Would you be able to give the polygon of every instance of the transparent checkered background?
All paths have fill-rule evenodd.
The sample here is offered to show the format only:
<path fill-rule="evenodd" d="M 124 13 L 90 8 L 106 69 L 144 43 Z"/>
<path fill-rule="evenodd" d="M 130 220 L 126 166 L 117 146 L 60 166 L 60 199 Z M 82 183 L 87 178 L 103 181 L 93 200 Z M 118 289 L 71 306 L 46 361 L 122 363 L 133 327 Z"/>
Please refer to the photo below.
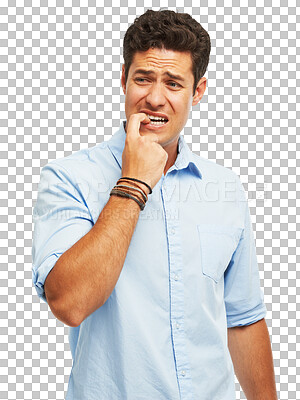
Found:
<path fill-rule="evenodd" d="M 272 344 L 278 395 L 281 400 L 300 399 L 300 322 L 299 292 L 300 276 L 297 270 L 299 237 L 299 192 L 296 187 L 299 170 L 299 143 L 297 139 L 299 115 L 299 54 L 300 4 L 296 0 L 274 1 L 200 0 L 200 7 L 192 7 L 192 1 L 136 1 L 114 0 L 114 8 L 106 1 L 72 1 L 0 0 L 0 54 L 1 208 L 0 213 L 1 273 L 0 399 L 64 399 L 72 363 L 68 339 L 68 328 L 54 317 L 46 304 L 39 299 L 33 286 L 31 273 L 32 213 L 36 199 L 41 167 L 51 160 L 62 157 L 110 138 L 125 117 L 124 98 L 120 85 L 122 59 L 122 41 L 126 30 L 136 17 L 150 8 L 157 10 L 162 7 L 189 13 L 207 29 L 211 37 L 212 51 L 207 73 L 208 89 L 199 105 L 194 107 L 184 131 L 185 138 L 194 152 L 233 169 L 239 175 L 247 191 L 256 241 L 261 280 L 268 312 L 266 319 Z M 246 399 L 236 379 L 236 399 Z"/>

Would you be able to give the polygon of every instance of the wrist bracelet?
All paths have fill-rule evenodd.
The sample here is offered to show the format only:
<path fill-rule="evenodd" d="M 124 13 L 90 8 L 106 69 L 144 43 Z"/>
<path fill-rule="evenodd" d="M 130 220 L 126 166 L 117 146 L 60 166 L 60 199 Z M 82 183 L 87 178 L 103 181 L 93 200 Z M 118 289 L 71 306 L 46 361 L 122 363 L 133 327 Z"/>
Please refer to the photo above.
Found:
<path fill-rule="evenodd" d="M 136 188 L 140 189 L 146 198 L 148 201 L 148 196 L 146 192 L 143 188 L 142 185 L 132 181 L 125 178 L 121 178 L 117 181 L 117 185 L 121 184 L 125 185 L 126 184 L 132 185 Z"/>
<path fill-rule="evenodd" d="M 152 192 L 152 190 L 150 186 L 146 183 L 138 179 L 134 178 L 127 177 L 123 177 L 119 179 L 125 179 L 134 181 L 139 182 L 143 184 L 148 188 L 150 193 L 149 194 L 153 193 Z"/>
<path fill-rule="evenodd" d="M 112 189 L 114 189 L 114 191 L 124 192 L 125 193 L 135 197 L 137 200 L 143 204 L 146 204 L 146 201 L 142 198 L 141 197 L 138 193 L 134 192 L 129 189 L 121 189 L 116 186 Z"/>
<path fill-rule="evenodd" d="M 120 186 L 122 185 L 115 185 L 113 189 L 119 190 L 123 192 L 128 193 L 133 196 L 137 198 L 138 200 L 144 204 L 145 204 L 148 199 L 148 198 L 144 191 L 142 189 L 142 195 L 143 193 L 145 197 L 141 197 L 140 195 L 124 185 L 121 186 L 124 186 L 124 189 L 120 189 Z M 137 188 L 139 188 L 138 184 L 137 186 L 136 184 Z M 146 196 L 146 201 L 145 199 Z M 133 189 L 135 189 L 134 187 Z"/>
<path fill-rule="evenodd" d="M 144 191 L 136 187 L 130 186 L 119 184 L 118 184 L 114 187 L 116 188 L 120 187 L 121 188 L 125 188 L 132 189 L 141 193 L 143 197 L 145 202 L 148 200 L 147 196 Z"/>
<path fill-rule="evenodd" d="M 120 190 L 116 189 L 113 188 L 110 193 L 110 197 L 112 195 L 117 195 L 115 196 L 121 197 L 130 198 L 137 202 L 141 210 L 143 210 L 145 206 L 146 205 L 137 199 L 137 198 L 130 194 Z"/>

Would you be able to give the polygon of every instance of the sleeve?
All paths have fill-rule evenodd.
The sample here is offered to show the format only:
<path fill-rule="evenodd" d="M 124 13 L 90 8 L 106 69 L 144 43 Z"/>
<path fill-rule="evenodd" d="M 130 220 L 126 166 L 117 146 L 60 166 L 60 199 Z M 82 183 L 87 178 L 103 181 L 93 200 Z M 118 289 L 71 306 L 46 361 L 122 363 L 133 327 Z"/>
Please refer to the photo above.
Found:
<path fill-rule="evenodd" d="M 237 184 L 239 189 L 238 206 L 242 212 L 244 220 L 244 228 L 237 247 L 227 268 L 224 275 L 224 296 L 228 328 L 238 326 L 250 325 L 266 317 L 267 310 L 264 301 L 264 295 L 260 285 L 260 278 L 257 260 L 255 243 L 252 226 L 250 213 L 247 199 L 243 186 L 238 177 Z"/>
<path fill-rule="evenodd" d="M 61 255 L 82 237 L 92 228 L 93 224 L 91 216 L 83 195 L 78 185 L 75 185 L 65 168 L 52 162 L 42 168 L 39 185 L 37 200 L 33 212 L 33 218 L 34 226 L 32 250 L 32 280 L 39 297 L 47 303 L 44 290 L 44 283 L 47 276 Z"/>

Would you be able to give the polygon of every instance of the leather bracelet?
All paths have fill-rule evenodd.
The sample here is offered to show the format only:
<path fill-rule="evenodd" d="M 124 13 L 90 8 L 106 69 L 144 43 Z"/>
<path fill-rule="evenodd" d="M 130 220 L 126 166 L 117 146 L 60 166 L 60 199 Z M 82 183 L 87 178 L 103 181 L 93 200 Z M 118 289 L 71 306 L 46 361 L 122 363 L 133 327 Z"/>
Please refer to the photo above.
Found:
<path fill-rule="evenodd" d="M 136 187 L 130 186 L 119 184 L 118 184 L 114 187 L 116 188 L 120 187 L 121 188 L 125 188 L 132 189 L 141 193 L 143 197 L 145 202 L 148 200 L 147 196 L 144 191 Z"/>
<path fill-rule="evenodd" d="M 148 200 L 148 196 L 144 189 L 143 190 L 142 185 L 139 184 L 130 180 L 126 180 L 126 178 L 121 178 L 117 181 L 117 185 L 120 184 L 127 184 L 132 185 L 137 188 L 141 190 L 143 193 L 145 197 L 146 195 L 147 200 L 146 201 Z"/>
<path fill-rule="evenodd" d="M 126 177 L 123 177 L 119 179 L 125 179 L 134 181 L 139 182 L 145 185 L 149 190 L 149 194 L 153 193 L 152 192 L 152 189 L 151 188 L 147 183 L 135 178 Z"/>
<path fill-rule="evenodd" d="M 148 198 L 145 192 L 141 189 L 144 194 L 144 195 L 146 198 L 146 199 L 139 195 L 138 193 L 134 192 L 128 188 L 123 188 L 125 189 L 119 189 L 120 190 L 124 192 L 128 193 L 136 197 L 140 201 L 145 204 L 148 199 Z M 120 185 L 115 185 L 113 189 L 118 189 L 118 188 L 119 186 Z M 139 189 L 140 189 L 139 185 L 134 185 Z M 126 185 L 121 185 L 124 186 Z"/>
<path fill-rule="evenodd" d="M 132 196 L 134 196 L 137 200 L 143 204 L 146 204 L 146 201 L 138 194 L 134 192 L 129 189 L 121 189 L 116 186 L 112 189 L 119 191 L 129 194 Z"/>
<path fill-rule="evenodd" d="M 137 199 L 137 198 L 130 194 L 120 190 L 116 189 L 112 189 L 110 193 L 110 197 L 112 195 L 117 195 L 115 196 L 121 197 L 130 198 L 137 202 L 141 210 L 143 210 L 145 206 L 146 205 Z"/>

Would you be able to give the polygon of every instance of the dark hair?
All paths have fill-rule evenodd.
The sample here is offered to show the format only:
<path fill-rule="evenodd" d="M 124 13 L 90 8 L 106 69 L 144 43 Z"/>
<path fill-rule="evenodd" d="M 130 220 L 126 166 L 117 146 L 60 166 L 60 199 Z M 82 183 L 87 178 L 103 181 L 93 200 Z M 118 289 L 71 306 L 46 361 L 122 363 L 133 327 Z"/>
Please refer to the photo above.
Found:
<path fill-rule="evenodd" d="M 194 78 L 194 82 L 193 93 L 195 93 L 198 81 L 205 74 L 209 60 L 211 45 L 209 35 L 201 25 L 187 13 L 180 13 L 169 10 L 163 10 L 155 11 L 148 9 L 144 14 L 139 17 L 135 18 L 134 22 L 126 31 L 123 42 L 123 53 L 125 68 L 125 79 L 126 83 L 130 66 L 137 51 L 146 51 L 150 48 L 155 48 L 185 52 L 190 52 L 192 60 L 192 70 Z"/>

